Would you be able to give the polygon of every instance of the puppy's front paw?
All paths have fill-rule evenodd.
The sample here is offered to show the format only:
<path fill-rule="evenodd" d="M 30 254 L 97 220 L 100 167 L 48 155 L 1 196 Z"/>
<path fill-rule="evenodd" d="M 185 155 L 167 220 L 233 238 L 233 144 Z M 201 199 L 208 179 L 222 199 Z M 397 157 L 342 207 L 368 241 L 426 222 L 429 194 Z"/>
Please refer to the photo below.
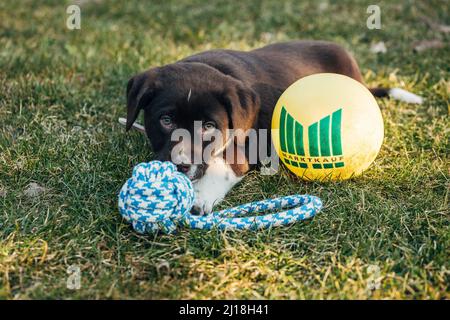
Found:
<path fill-rule="evenodd" d="M 205 215 L 211 213 L 214 203 L 209 203 L 209 201 L 201 198 L 199 198 L 199 194 L 196 191 L 196 200 L 192 209 L 191 208 L 191 213 L 197 215 Z"/>

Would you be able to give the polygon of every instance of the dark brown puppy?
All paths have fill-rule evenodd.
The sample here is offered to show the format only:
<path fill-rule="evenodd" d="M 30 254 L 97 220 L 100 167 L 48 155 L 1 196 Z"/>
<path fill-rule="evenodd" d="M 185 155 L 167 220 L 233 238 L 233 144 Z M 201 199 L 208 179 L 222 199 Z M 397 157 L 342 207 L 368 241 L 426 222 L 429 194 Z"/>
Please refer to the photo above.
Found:
<path fill-rule="evenodd" d="M 211 211 L 214 204 L 219 203 L 230 189 L 251 168 L 247 163 L 237 164 L 231 159 L 225 159 L 221 156 L 211 161 L 193 164 L 194 153 L 202 151 L 208 143 L 203 142 L 200 146 L 194 145 L 173 152 L 175 147 L 185 142 L 170 138 L 175 129 L 184 129 L 193 134 L 207 135 L 211 129 L 220 130 L 226 138 L 226 129 L 269 129 L 273 109 L 279 97 L 285 89 L 298 79 L 312 74 L 328 72 L 346 75 L 362 83 L 362 78 L 357 64 L 351 55 L 340 46 L 329 42 L 317 41 L 298 41 L 269 45 L 265 47 L 247 52 L 228 50 L 213 50 L 196 54 L 169 65 L 153 68 L 131 78 L 127 88 L 127 110 L 126 129 L 130 130 L 140 111 L 144 110 L 145 130 L 157 159 L 174 161 L 178 166 L 179 170 L 187 174 L 194 181 L 196 192 L 198 210 L 203 213 Z M 242 157 L 245 151 L 241 150 L 246 137 L 238 134 L 230 145 L 223 139 L 222 144 L 228 148 L 234 148 L 236 154 Z M 372 89 L 373 94 L 377 96 L 388 96 L 389 90 L 384 89 Z M 200 132 L 195 131 L 194 121 L 201 121 L 202 125 Z"/>

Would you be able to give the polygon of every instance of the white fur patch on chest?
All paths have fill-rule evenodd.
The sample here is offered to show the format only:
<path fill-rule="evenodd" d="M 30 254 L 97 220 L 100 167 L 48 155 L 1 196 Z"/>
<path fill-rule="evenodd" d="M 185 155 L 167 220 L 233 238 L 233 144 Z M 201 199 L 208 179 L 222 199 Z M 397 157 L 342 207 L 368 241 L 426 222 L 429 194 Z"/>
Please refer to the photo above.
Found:
<path fill-rule="evenodd" d="M 228 165 L 222 157 L 217 157 L 212 160 L 207 169 L 203 177 L 202 177 L 193 183 L 196 197 L 195 206 L 200 210 L 202 214 L 210 213 L 214 205 L 220 203 L 231 188 L 242 179 L 242 177 L 238 177 L 232 169 L 230 165 Z"/>

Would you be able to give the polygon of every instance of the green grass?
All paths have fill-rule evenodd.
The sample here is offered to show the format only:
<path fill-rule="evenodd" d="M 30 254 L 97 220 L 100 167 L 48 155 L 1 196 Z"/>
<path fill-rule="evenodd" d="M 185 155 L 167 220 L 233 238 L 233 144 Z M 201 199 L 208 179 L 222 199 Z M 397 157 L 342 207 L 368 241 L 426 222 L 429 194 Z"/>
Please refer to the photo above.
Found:
<path fill-rule="evenodd" d="M 425 15 L 442 24 L 450 24 L 448 1 L 378 1 L 382 11 L 382 30 L 366 29 L 366 8 L 372 1 L 332 1 L 320 12 L 319 1 L 237 1 L 110 1 L 86 1 L 81 5 L 82 21 L 81 30 L 71 31 L 65 27 L 66 5 L 58 1 L 7 1 L 0 1 L 0 295 L 4 299 L 41 298 L 139 298 L 261 298 L 278 299 L 323 298 L 327 299 L 406 298 L 435 299 L 450 298 L 449 161 L 449 73 L 450 69 L 449 34 L 429 29 L 419 17 Z M 277 175 L 268 177 L 252 171 L 227 197 L 221 208 L 276 195 L 310 193 L 321 197 L 326 205 L 323 212 L 312 220 L 289 227 L 261 232 L 227 233 L 184 230 L 173 236 L 139 236 L 119 217 L 116 194 L 136 163 L 152 159 L 146 138 L 136 132 L 125 134 L 116 119 L 125 114 L 125 85 L 130 76 L 151 66 L 162 65 L 209 48 L 251 49 L 271 42 L 305 38 L 330 40 L 342 44 L 356 56 L 367 84 L 403 87 L 425 97 L 427 102 L 420 106 L 388 100 L 379 101 L 385 121 L 385 140 L 378 158 L 361 178 L 337 183 L 305 183 L 295 178 L 284 169 Z M 81 290 L 66 289 L 67 267 L 78 265 L 82 271 Z M 412 53 L 413 41 L 438 38 L 446 44 L 443 48 Z M 366 289 L 371 265 L 379 266 L 380 289 L 372 291 Z M 34 198 L 24 192 L 32 181 L 46 189 Z M 387 54 L 370 53 L 370 45 L 383 40 L 388 48 Z"/>

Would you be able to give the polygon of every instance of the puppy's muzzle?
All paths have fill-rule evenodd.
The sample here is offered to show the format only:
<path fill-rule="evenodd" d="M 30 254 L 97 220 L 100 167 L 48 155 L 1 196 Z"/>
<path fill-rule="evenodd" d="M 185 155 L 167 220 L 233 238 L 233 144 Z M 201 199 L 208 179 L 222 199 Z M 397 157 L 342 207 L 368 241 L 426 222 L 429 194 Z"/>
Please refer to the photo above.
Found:
<path fill-rule="evenodd" d="M 191 169 L 192 166 L 188 164 L 181 164 L 177 165 L 177 167 L 178 171 L 184 173 L 184 174 L 188 173 Z"/>

